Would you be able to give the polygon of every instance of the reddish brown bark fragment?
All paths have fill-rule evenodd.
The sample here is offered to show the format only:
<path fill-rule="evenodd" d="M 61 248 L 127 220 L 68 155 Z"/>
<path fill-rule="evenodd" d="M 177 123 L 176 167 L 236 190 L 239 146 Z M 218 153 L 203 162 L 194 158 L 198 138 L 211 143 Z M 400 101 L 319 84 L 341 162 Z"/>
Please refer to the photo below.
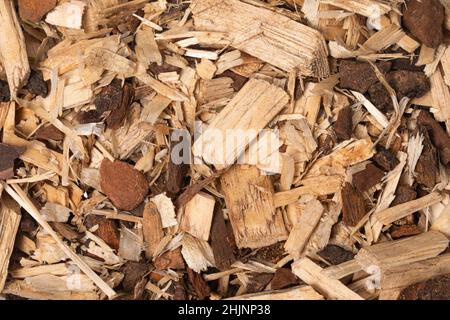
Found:
<path fill-rule="evenodd" d="M 379 81 L 371 65 L 367 63 L 356 62 L 352 61 L 345 60 L 341 62 L 339 69 L 340 81 L 340 87 L 347 89 L 355 90 L 361 93 L 365 93 L 371 85 Z M 380 62 L 376 64 L 379 69 L 383 74 L 389 71 L 391 67 L 391 62 Z"/>
<path fill-rule="evenodd" d="M 450 138 L 449 136 L 439 123 L 429 112 L 422 110 L 419 115 L 417 120 L 418 124 L 426 127 L 430 133 L 430 137 L 435 145 L 439 150 L 441 162 L 445 165 L 448 165 L 450 162 Z"/>
<path fill-rule="evenodd" d="M 399 300 L 450 300 L 450 275 L 445 275 L 431 279 L 427 281 L 412 285 L 406 288 L 402 291 L 400 295 Z"/>
<path fill-rule="evenodd" d="M 23 20 L 27 20 L 31 22 L 37 23 L 49 12 L 56 6 L 58 0 L 19 0 L 19 12 L 20 16 Z"/>
<path fill-rule="evenodd" d="M 90 229 L 98 225 L 98 227 L 93 233 L 103 240 L 107 244 L 112 248 L 118 250 L 120 242 L 120 233 L 116 221 L 105 218 L 106 217 L 91 214 L 86 217 L 85 222 L 86 228 Z"/>
<path fill-rule="evenodd" d="M 14 162 L 19 156 L 25 152 L 25 148 L 21 147 L 20 148 L 7 145 L 7 144 L 0 143 L 0 180 L 12 178 L 14 175 Z"/>
<path fill-rule="evenodd" d="M 377 165 L 386 171 L 390 171 L 394 169 L 399 163 L 399 161 L 392 152 L 391 152 L 383 147 L 380 147 L 378 151 L 372 159 Z"/>
<path fill-rule="evenodd" d="M 394 227 L 392 232 L 390 233 L 393 239 L 396 239 L 404 237 L 416 235 L 421 233 L 421 230 L 415 225 L 405 225 L 398 227 Z"/>
<path fill-rule="evenodd" d="M 339 112 L 337 120 L 334 124 L 333 127 L 334 130 L 338 141 L 342 141 L 350 139 L 352 134 L 353 128 L 352 117 L 353 113 L 351 107 L 346 107 L 339 111 Z"/>
<path fill-rule="evenodd" d="M 406 9 L 403 15 L 403 24 L 411 33 L 415 37 L 426 46 L 434 48 L 438 47 L 443 40 L 443 26 L 445 15 L 445 11 L 443 5 L 437 0 L 409 0 L 406 4 Z"/>
<path fill-rule="evenodd" d="M 160 256 L 154 261 L 154 265 L 157 271 L 158 270 L 164 270 L 168 269 L 177 270 L 181 270 L 185 268 L 185 263 L 181 253 L 181 249 L 179 248 L 174 250 L 166 252 Z"/>
<path fill-rule="evenodd" d="M 220 205 L 216 202 L 210 236 L 211 238 L 211 247 L 213 251 L 214 256 L 217 268 L 220 270 L 226 270 L 230 268 L 232 263 L 236 261 L 233 251 L 232 240 L 228 239 L 233 234 L 228 233 L 226 225 Z"/>
<path fill-rule="evenodd" d="M 101 164 L 100 169 L 100 182 L 102 190 L 117 208 L 123 210 L 132 210 L 142 203 L 148 192 L 148 183 L 145 177 L 142 173 L 126 162 L 118 161 L 111 162 L 109 159 L 104 159 Z"/>
<path fill-rule="evenodd" d="M 438 173 L 438 162 L 436 149 L 434 147 L 431 142 L 428 133 L 423 127 L 420 131 L 421 131 L 424 137 L 423 144 L 423 150 L 421 156 L 420 156 L 415 168 L 415 174 L 416 182 L 428 188 L 432 188 L 436 185 Z"/>
<path fill-rule="evenodd" d="M 378 184 L 384 176 L 384 172 L 373 164 L 368 164 L 365 169 L 353 175 L 353 184 L 360 192 L 364 192 L 368 190 Z"/>
<path fill-rule="evenodd" d="M 299 280 L 291 271 L 291 270 L 284 268 L 279 268 L 275 273 L 275 274 L 271 282 L 271 289 L 274 290 L 278 290 L 286 288 L 296 284 L 300 281 Z"/>
<path fill-rule="evenodd" d="M 204 300 L 206 298 L 210 295 L 210 289 L 208 285 L 201 275 L 201 274 L 197 273 L 191 269 L 189 267 L 188 270 L 188 278 L 195 291 L 196 294 L 200 300 Z"/>
<path fill-rule="evenodd" d="M 341 195 L 343 208 L 342 207 L 343 215 L 343 222 L 349 226 L 353 226 L 357 225 L 360 220 L 365 216 L 366 212 L 364 199 L 362 194 L 349 183 L 347 182 L 344 187 L 341 191 Z"/>

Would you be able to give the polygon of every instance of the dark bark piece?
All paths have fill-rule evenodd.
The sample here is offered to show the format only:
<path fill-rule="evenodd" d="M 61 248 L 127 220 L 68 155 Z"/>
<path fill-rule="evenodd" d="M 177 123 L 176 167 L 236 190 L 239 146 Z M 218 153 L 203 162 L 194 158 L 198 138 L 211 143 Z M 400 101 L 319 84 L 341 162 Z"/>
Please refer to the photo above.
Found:
<path fill-rule="evenodd" d="M 364 94 L 368 90 L 370 86 L 379 81 L 372 67 L 369 63 L 363 62 L 358 62 L 345 60 L 341 62 L 339 69 L 340 79 L 340 86 L 341 88 L 354 90 Z M 389 71 L 391 67 L 391 62 L 380 62 L 375 64 L 383 74 Z"/>
<path fill-rule="evenodd" d="M 405 70 L 390 71 L 386 76 L 386 80 L 392 88 L 396 91 L 398 100 L 404 97 L 417 98 L 422 96 L 427 93 L 430 89 L 430 81 L 428 77 L 422 72 L 418 72 Z"/>
<path fill-rule="evenodd" d="M 172 161 L 173 159 L 172 151 L 175 146 L 181 143 L 188 143 L 182 139 L 179 141 L 171 141 L 171 149 L 170 147 L 171 156 L 169 157 L 169 161 L 167 170 L 166 175 L 166 185 L 167 191 L 171 194 L 175 195 L 179 194 L 184 186 L 184 181 L 188 173 L 190 168 L 189 164 L 183 163 L 177 164 Z M 183 153 L 185 148 L 183 148 L 181 154 L 176 154 L 183 160 L 185 155 Z"/>
<path fill-rule="evenodd" d="M 450 300 L 450 275 L 445 275 L 434 278 L 424 282 L 419 283 L 409 286 L 402 291 L 399 297 L 399 300 Z"/>
<path fill-rule="evenodd" d="M 397 227 L 393 227 L 393 229 L 390 233 L 393 239 L 395 239 L 416 235 L 421 233 L 421 230 L 415 225 L 404 225 Z"/>
<path fill-rule="evenodd" d="M 18 0 L 19 10 L 19 14 L 21 19 L 29 21 L 35 23 L 39 22 L 47 13 L 54 9 L 57 4 L 57 0 Z"/>
<path fill-rule="evenodd" d="M 118 110 L 111 120 L 109 120 L 110 124 L 115 124 L 114 121 L 121 120 L 120 113 L 122 104 L 123 96 L 123 91 L 120 79 L 114 79 L 108 86 L 104 87 L 100 93 L 96 96 L 93 102 L 95 106 L 95 110 L 91 110 L 83 112 L 81 112 L 77 115 L 77 119 L 81 124 L 102 122 L 106 118 L 112 114 L 112 110 Z"/>
<path fill-rule="evenodd" d="M 21 218 L 19 230 L 23 232 L 27 233 L 31 235 L 32 234 L 37 230 L 38 226 L 38 225 L 33 218 L 32 219 L 29 215 L 25 215 Z"/>
<path fill-rule="evenodd" d="M 328 244 L 323 250 L 318 253 L 318 255 L 325 259 L 327 261 L 332 265 L 337 265 L 353 259 L 353 257 L 356 255 L 351 252 L 341 247 L 336 245 Z"/>
<path fill-rule="evenodd" d="M 344 223 L 349 226 L 356 226 L 361 219 L 365 216 L 366 212 L 365 204 L 363 195 L 349 183 L 347 181 L 345 185 L 341 191 L 342 204 L 343 218 Z"/>
<path fill-rule="evenodd" d="M 279 242 L 272 245 L 260 248 L 247 257 L 253 259 L 251 260 L 259 261 L 265 263 L 265 262 L 276 263 L 286 254 L 284 247 L 284 242 Z"/>
<path fill-rule="evenodd" d="M 18 158 L 25 152 L 25 147 L 16 147 L 10 146 L 6 144 L 0 143 L 0 180 L 12 178 L 14 175 L 14 161 Z"/>
<path fill-rule="evenodd" d="M 120 103 L 116 107 L 111 109 L 111 113 L 107 116 L 106 120 L 107 127 L 111 129 L 116 129 L 120 128 L 123 124 L 130 106 L 134 98 L 134 89 L 130 84 L 126 83 L 123 88 Z"/>
<path fill-rule="evenodd" d="M 186 290 L 185 288 L 183 279 L 182 278 L 177 282 L 173 282 L 174 290 L 173 300 L 185 300 L 187 299 Z"/>
<path fill-rule="evenodd" d="M 38 139 L 48 140 L 61 141 L 63 140 L 65 136 L 63 132 L 62 132 L 54 126 L 53 125 L 49 125 L 47 126 L 43 126 L 38 129 L 35 134 L 35 138 Z"/>
<path fill-rule="evenodd" d="M 119 107 L 122 101 L 122 92 L 121 81 L 118 79 L 114 79 L 109 85 L 102 89 L 102 91 L 98 94 L 94 100 L 94 104 L 98 113 L 102 115 L 103 114 L 108 111 L 115 109 Z"/>
<path fill-rule="evenodd" d="M 245 84 L 248 80 L 248 78 L 242 76 L 235 73 L 230 70 L 227 70 L 221 74 L 221 76 L 226 77 L 233 79 L 233 88 L 236 92 L 240 90 Z"/>
<path fill-rule="evenodd" d="M 361 192 L 367 191 L 371 188 L 378 184 L 384 176 L 384 171 L 380 169 L 376 166 L 370 162 L 363 171 L 358 172 L 353 175 L 353 185 Z"/>
<path fill-rule="evenodd" d="M 370 97 L 370 101 L 380 110 L 384 112 L 389 112 L 394 110 L 394 106 L 391 98 L 389 93 L 381 82 L 377 82 L 370 86 L 368 90 L 369 95 Z"/>
<path fill-rule="evenodd" d="M 102 115 L 96 110 L 88 110 L 90 111 L 86 111 L 80 112 L 78 113 L 76 118 L 77 120 L 80 124 L 97 123 L 102 121 Z"/>
<path fill-rule="evenodd" d="M 421 155 L 418 160 L 417 164 L 415 168 L 416 178 L 416 182 L 430 189 L 436 185 L 437 179 L 438 173 L 439 175 L 438 168 L 439 168 L 438 163 L 437 153 L 435 148 L 432 144 L 427 131 L 423 126 L 420 130 L 424 137 L 423 144 L 423 150 Z"/>
<path fill-rule="evenodd" d="M 55 222 L 51 222 L 52 227 L 62 236 L 66 239 L 72 242 L 79 240 L 84 236 L 73 229 L 67 224 L 65 223 Z"/>
<path fill-rule="evenodd" d="M 143 263 L 128 261 L 124 266 L 122 270 L 124 277 L 122 284 L 123 289 L 127 292 L 132 293 L 134 292 L 137 285 L 139 284 L 149 271 L 149 266 Z"/>
<path fill-rule="evenodd" d="M 415 52 L 415 54 L 411 57 L 413 58 L 400 58 L 392 60 L 392 70 L 400 70 L 419 71 L 423 71 L 424 67 L 425 66 L 416 66 L 420 52 L 419 51 L 420 49 Z M 401 50 L 401 53 L 408 55 L 407 51 Z"/>
<path fill-rule="evenodd" d="M 278 290 L 290 287 L 299 283 L 299 279 L 293 274 L 291 270 L 284 268 L 279 268 L 275 273 L 273 278 L 271 282 L 271 289 L 274 290 Z"/>
<path fill-rule="evenodd" d="M 406 9 L 403 15 L 403 25 L 410 31 L 412 35 L 425 45 L 432 48 L 436 48 L 443 42 L 443 25 L 445 17 L 445 10 L 442 4 L 437 0 L 409 0 L 406 4 Z"/>
<path fill-rule="evenodd" d="M 128 163 L 120 161 L 116 161 L 112 162 L 108 159 L 104 159 L 101 164 L 100 169 L 100 183 L 102 190 L 117 208 L 123 210 L 133 210 L 143 202 L 148 192 L 148 184 L 147 180 L 143 174 Z"/>
<path fill-rule="evenodd" d="M 273 273 L 254 273 L 250 275 L 251 277 L 249 282 L 247 286 L 247 294 L 255 293 L 263 291 L 268 284 L 273 279 L 274 275 Z"/>
<path fill-rule="evenodd" d="M 399 185 L 395 193 L 395 198 L 391 204 L 390 206 L 393 207 L 400 204 L 414 200 L 417 198 L 417 192 L 407 185 Z"/>
<path fill-rule="evenodd" d="M 353 131 L 353 125 L 352 120 L 353 112 L 351 108 L 352 107 L 346 107 L 341 110 L 340 110 L 338 115 L 337 120 L 333 125 L 333 128 L 337 137 L 338 141 L 342 141 L 350 139 Z"/>
<path fill-rule="evenodd" d="M 85 222 L 85 226 L 90 229 L 98 224 L 98 228 L 93 233 L 97 236 L 101 238 L 107 244 L 112 248 L 118 250 L 120 242 L 120 233 L 116 221 L 106 218 L 102 216 L 91 214 L 86 217 Z"/>
<path fill-rule="evenodd" d="M 372 159 L 377 165 L 386 171 L 390 171 L 394 169 L 399 163 L 399 161 L 393 153 L 383 147 L 379 147 L 378 151 L 374 156 Z"/>
<path fill-rule="evenodd" d="M 39 71 L 32 70 L 29 77 L 28 81 L 25 87 L 24 88 L 28 90 L 33 94 L 37 96 L 40 96 L 44 98 L 47 97 L 48 93 L 48 88 L 47 84 L 44 80 L 41 72 Z"/>
<path fill-rule="evenodd" d="M 434 144 L 439 150 L 440 157 L 441 161 L 444 165 L 448 165 L 450 162 L 450 138 L 446 131 L 443 129 L 439 123 L 429 112 L 422 110 L 419 115 L 417 119 L 418 124 L 424 126 L 428 129 L 431 138 Z"/>
<path fill-rule="evenodd" d="M 187 269 L 188 277 L 189 281 L 194 289 L 196 294 L 200 300 L 204 300 L 205 298 L 209 297 L 210 293 L 210 289 L 207 283 L 200 274 L 196 272 L 189 268 Z"/>
<path fill-rule="evenodd" d="M 149 69 L 150 74 L 152 74 L 156 76 L 161 73 L 169 72 L 173 72 L 173 71 L 177 72 L 177 73 L 181 71 L 181 68 L 167 64 L 168 63 L 163 62 L 162 65 L 158 65 L 158 64 L 154 62 L 155 63 L 150 64 Z"/>
<path fill-rule="evenodd" d="M 9 86 L 7 82 L 5 81 L 0 80 L 0 102 L 9 102 L 11 99 Z"/>
<path fill-rule="evenodd" d="M 214 256 L 217 268 L 222 271 L 230 269 L 232 263 L 236 261 L 233 251 L 232 246 L 232 242 L 229 238 L 230 235 L 227 231 L 226 225 L 221 208 L 220 209 L 220 204 L 216 203 L 214 213 L 211 229 L 210 235 L 211 239 L 211 246 Z"/>
<path fill-rule="evenodd" d="M 181 248 L 179 248 L 174 250 L 166 252 L 157 258 L 155 259 L 154 264 L 156 270 L 164 270 L 168 269 L 177 270 L 183 270 L 185 267 L 185 263 L 181 253 Z"/>

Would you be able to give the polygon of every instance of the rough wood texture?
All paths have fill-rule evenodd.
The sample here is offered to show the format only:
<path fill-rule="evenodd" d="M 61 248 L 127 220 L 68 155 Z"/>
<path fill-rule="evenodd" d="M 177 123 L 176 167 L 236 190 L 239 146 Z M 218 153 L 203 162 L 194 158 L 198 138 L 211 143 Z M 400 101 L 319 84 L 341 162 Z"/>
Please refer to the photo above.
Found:
<path fill-rule="evenodd" d="M 289 99 L 287 93 L 283 90 L 265 81 L 253 79 L 252 78 L 214 119 L 194 144 L 193 149 L 194 155 L 203 158 L 208 164 L 213 164 L 218 168 L 223 168 L 232 164 L 244 152 L 246 147 L 256 138 L 260 130 L 264 128 L 287 103 Z M 235 139 L 237 133 L 241 138 L 231 147 L 229 146 L 231 139 Z"/>
<path fill-rule="evenodd" d="M 381 287 L 384 289 L 396 289 L 431 279 L 438 276 L 445 275 L 450 273 L 450 254 L 444 254 L 436 257 L 421 261 L 415 262 L 410 264 L 393 267 L 386 270 L 382 273 L 381 282 Z"/>
<path fill-rule="evenodd" d="M 145 242 L 145 253 L 146 257 L 150 259 L 154 257 L 155 252 L 160 242 L 164 236 L 163 228 L 162 226 L 161 217 L 154 203 L 150 201 L 144 206 L 143 219 L 143 234 Z"/>
<path fill-rule="evenodd" d="M 323 296 L 318 293 L 310 286 L 298 286 L 300 287 L 289 288 L 291 289 L 269 291 L 265 292 L 243 295 L 227 299 L 228 300 L 324 300 Z"/>
<path fill-rule="evenodd" d="M 0 2 L 0 29 L 3 33 L 0 39 L 0 58 L 6 73 L 11 94 L 13 98 L 15 98 L 18 90 L 25 84 L 30 73 L 30 68 L 23 33 L 21 28 L 15 11 L 13 0 L 5 0 Z"/>
<path fill-rule="evenodd" d="M 434 257 L 441 253 L 448 247 L 449 241 L 445 235 L 437 231 L 431 231 L 415 236 L 399 240 L 385 242 L 364 248 L 359 251 L 355 258 L 365 269 L 373 265 L 375 265 L 383 269 L 386 269 L 398 266 L 411 264 L 412 263 Z"/>
<path fill-rule="evenodd" d="M 329 72 L 328 63 L 326 59 L 327 49 L 322 35 L 313 29 L 292 20 L 284 16 L 260 7 L 256 7 L 236 0 L 194 0 L 191 5 L 196 29 L 204 31 L 226 32 L 231 36 L 227 39 L 233 47 L 274 65 L 288 72 L 295 68 L 304 76 L 328 77 Z"/>
<path fill-rule="evenodd" d="M 349 183 L 347 182 L 341 190 L 343 220 L 345 224 L 352 227 L 357 225 L 361 219 L 365 216 L 366 212 L 365 204 L 363 195 Z"/>
<path fill-rule="evenodd" d="M 278 192 L 274 194 L 274 207 L 280 207 L 285 206 L 295 202 L 303 195 L 310 194 L 320 196 L 326 195 L 333 194 L 339 191 L 342 183 L 342 178 L 336 175 L 331 176 L 320 176 L 309 178 L 304 179 L 299 183 L 303 185 L 302 186 L 286 191 Z"/>
<path fill-rule="evenodd" d="M 3 196 L 0 202 L 0 293 L 3 291 L 8 273 L 8 269 L 10 257 L 12 253 L 17 232 L 20 224 L 21 216 L 20 211 L 20 207 L 10 199 L 6 196 Z"/>
<path fill-rule="evenodd" d="M 295 258 L 299 258 L 303 252 L 310 238 L 317 226 L 322 216 L 324 209 L 320 201 L 316 200 L 312 200 L 306 204 L 303 212 L 291 231 L 287 240 L 285 244 L 285 250 L 289 253 Z"/>
<path fill-rule="evenodd" d="M 426 208 L 442 200 L 442 196 L 438 193 L 434 192 L 415 200 L 408 202 L 377 212 L 373 215 L 374 220 L 384 225 L 390 224 L 391 223 L 419 210 Z"/>
<path fill-rule="evenodd" d="M 326 297 L 326 298 L 336 300 L 362 300 L 364 299 L 348 288 L 338 280 L 329 277 L 322 272 L 323 269 L 308 258 L 303 258 L 293 263 L 292 268 L 293 272 L 302 280 L 304 281 Z"/>
<path fill-rule="evenodd" d="M 223 175 L 220 180 L 225 199 L 226 204 L 229 209 L 229 216 L 238 248 L 257 248 L 267 246 L 283 240 L 287 240 L 287 234 L 281 214 L 274 209 L 273 194 L 273 187 L 268 176 L 262 176 L 257 168 L 253 166 L 246 166 L 236 165 Z"/>

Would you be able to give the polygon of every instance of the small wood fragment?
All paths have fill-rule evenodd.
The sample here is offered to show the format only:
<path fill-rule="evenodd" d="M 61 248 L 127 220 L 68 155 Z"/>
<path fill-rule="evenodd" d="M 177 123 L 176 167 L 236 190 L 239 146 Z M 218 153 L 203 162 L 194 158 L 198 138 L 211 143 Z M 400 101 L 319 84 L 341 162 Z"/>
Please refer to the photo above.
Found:
<path fill-rule="evenodd" d="M 157 248 L 160 242 L 164 236 L 163 228 L 160 215 L 154 203 L 150 201 L 144 206 L 143 217 L 143 234 L 145 242 L 145 254 L 147 258 L 151 259 L 154 255 Z"/>
<path fill-rule="evenodd" d="M 352 178 L 354 186 L 359 190 L 357 191 L 363 192 L 367 191 L 371 188 L 378 184 L 384 176 L 384 172 L 372 163 L 369 163 L 364 170 L 358 172 L 354 174 Z"/>
<path fill-rule="evenodd" d="M 19 206 L 10 199 L 3 195 L 0 205 L 0 235 L 1 233 L 0 242 L 0 292 L 2 292 L 4 288 L 7 279 L 9 262 L 14 247 L 14 243 L 16 236 L 17 232 L 19 228 L 21 217 L 20 210 Z"/>
<path fill-rule="evenodd" d="M 104 159 L 101 164 L 100 169 L 100 183 L 102 190 L 111 200 L 118 209 L 127 210 L 133 210 L 143 201 L 148 191 L 148 183 L 144 175 L 125 162 L 117 161 L 112 162 L 108 159 Z"/>
<path fill-rule="evenodd" d="M 233 164 L 251 142 L 256 138 L 255 133 L 258 134 L 288 102 L 289 98 L 285 91 L 262 80 L 250 79 L 239 92 L 219 114 L 214 119 L 209 125 L 205 132 L 198 138 L 193 147 L 194 156 L 202 157 L 207 163 L 214 164 L 218 169 L 223 168 Z M 227 143 L 239 129 L 240 135 L 244 134 L 251 134 L 246 138 L 239 139 L 233 148 L 224 148 L 228 145 Z M 215 140 L 215 144 L 207 143 Z M 242 130 L 249 130 L 248 133 Z"/>
<path fill-rule="evenodd" d="M 189 233 L 199 239 L 207 241 L 209 240 L 210 233 L 214 210 L 215 203 L 215 199 L 211 195 L 201 192 L 197 194 L 186 204 L 182 223 L 181 224 L 181 229 L 184 231 Z"/>
<path fill-rule="evenodd" d="M 298 283 L 298 279 L 292 272 L 292 271 L 286 268 L 279 268 L 275 273 L 273 278 L 270 284 L 272 290 L 280 290 L 294 285 Z"/>
<path fill-rule="evenodd" d="M 14 6 L 14 2 L 11 0 L 0 1 L 0 30 L 3 30 L 3 35 L 0 39 L 0 59 L 5 70 L 8 81 L 10 91 L 12 98 L 16 98 L 17 92 L 26 82 L 30 73 L 30 66 L 28 60 L 24 36 L 17 17 Z"/>
<path fill-rule="evenodd" d="M 345 107 L 339 112 L 337 120 L 334 124 L 333 127 L 335 134 L 339 141 L 347 140 L 351 138 L 351 135 L 353 131 L 352 115 L 353 113 L 351 108 L 349 107 Z"/>
<path fill-rule="evenodd" d="M 284 247 L 286 251 L 290 254 L 295 258 L 299 258 L 302 254 L 311 236 L 318 224 L 322 216 L 324 209 L 320 201 L 314 199 L 307 203 L 302 214 L 295 225 L 291 231 L 287 240 Z"/>
<path fill-rule="evenodd" d="M 225 201 L 230 211 L 229 216 L 238 248 L 250 247 L 248 248 L 257 248 L 267 246 L 283 240 L 287 240 L 287 234 L 281 214 L 274 209 L 273 188 L 269 178 L 260 174 L 258 169 L 253 166 L 246 167 L 242 165 L 236 165 L 223 175 L 220 180 L 225 197 Z"/>
<path fill-rule="evenodd" d="M 346 182 L 344 186 L 341 191 L 342 204 L 343 220 L 345 224 L 352 227 L 357 225 L 361 219 L 365 216 L 366 210 L 364 198 L 361 192 L 353 187 L 350 183 Z"/>
<path fill-rule="evenodd" d="M 156 270 L 165 270 L 169 269 L 176 270 L 183 270 L 185 267 L 185 263 L 183 259 L 183 257 L 181 253 L 181 248 L 177 248 L 177 249 L 170 251 L 168 251 L 163 254 L 155 259 L 154 264 Z"/>
<path fill-rule="evenodd" d="M 318 292 L 323 294 L 326 298 L 336 300 L 362 300 L 364 299 L 348 288 L 338 280 L 330 278 L 321 272 L 323 269 L 308 258 L 303 258 L 293 263 L 292 268 L 293 272 L 302 280 L 317 290 Z"/>
<path fill-rule="evenodd" d="M 361 265 L 365 269 L 372 265 L 376 265 L 383 270 L 403 265 L 408 265 L 412 263 L 434 257 L 444 251 L 448 246 L 449 240 L 441 233 L 437 231 L 430 231 L 419 235 L 394 241 L 381 243 L 361 249 L 358 253 L 355 258 Z"/>
<path fill-rule="evenodd" d="M 434 192 L 418 199 L 406 203 L 400 204 L 395 206 L 378 212 L 374 214 L 374 219 L 384 225 L 390 224 L 391 223 L 419 210 L 423 209 L 441 201 L 442 197 L 439 193 Z"/>
<path fill-rule="evenodd" d="M 232 46 L 240 50 L 289 72 L 294 68 L 298 68 L 301 74 L 320 77 L 326 77 L 329 72 L 328 63 L 325 58 L 327 51 L 323 38 L 317 31 L 296 22 L 284 16 L 263 8 L 233 0 L 220 1 L 214 0 L 197 0 L 192 3 L 192 8 L 196 30 L 206 31 L 225 32 L 233 36 L 229 40 Z M 284 36 L 280 37 L 278 32 L 283 32 Z M 281 24 L 284 28 L 280 29 Z"/>
<path fill-rule="evenodd" d="M 450 254 L 444 254 L 439 256 L 409 264 L 391 268 L 382 273 L 381 284 L 383 289 L 400 289 L 410 285 L 431 279 L 435 277 L 442 276 L 450 273 Z"/>
<path fill-rule="evenodd" d="M 269 291 L 258 293 L 243 295 L 227 299 L 230 300 L 324 300 L 323 296 L 321 295 L 310 286 L 300 286 L 296 287 L 290 288 L 289 289 Z"/>
<path fill-rule="evenodd" d="M 230 269 L 231 265 L 236 261 L 233 251 L 232 246 L 234 240 L 230 239 L 233 235 L 229 232 L 226 226 L 222 211 L 219 205 L 216 202 L 214 213 L 211 229 L 211 246 L 214 256 L 216 264 L 218 269 L 223 271 Z"/>

